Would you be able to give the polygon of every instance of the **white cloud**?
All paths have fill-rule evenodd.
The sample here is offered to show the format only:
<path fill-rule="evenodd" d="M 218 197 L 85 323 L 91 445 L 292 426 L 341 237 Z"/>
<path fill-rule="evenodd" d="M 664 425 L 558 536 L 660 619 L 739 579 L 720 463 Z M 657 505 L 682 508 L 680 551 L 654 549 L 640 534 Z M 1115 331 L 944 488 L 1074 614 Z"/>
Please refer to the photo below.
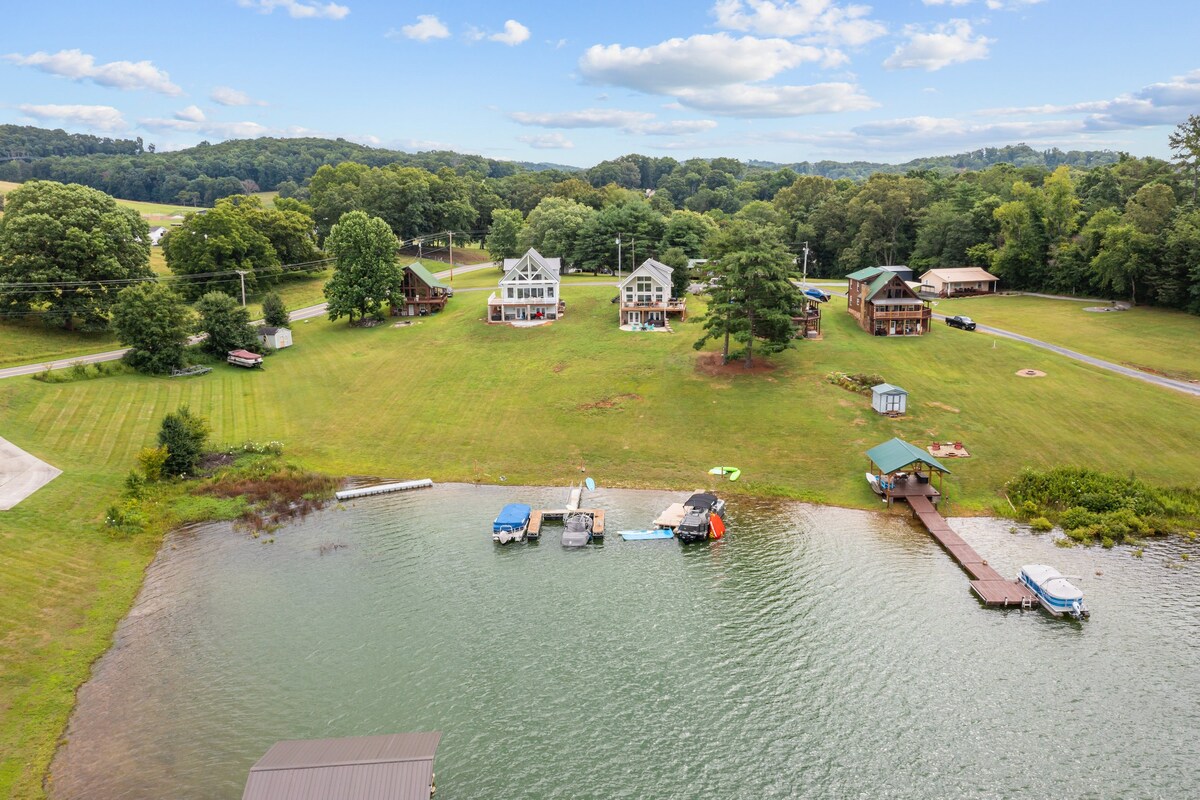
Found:
<path fill-rule="evenodd" d="M 228 87 L 218 86 L 213 89 L 210 94 L 210 99 L 218 104 L 226 106 L 249 106 L 251 105 L 264 106 L 268 105 L 265 101 L 253 99 L 246 93 L 242 91 Z"/>
<path fill-rule="evenodd" d="M 266 14 L 270 14 L 277 8 L 284 9 L 291 17 L 296 19 L 319 18 L 338 20 L 345 18 L 350 12 L 349 7 L 333 2 L 322 3 L 317 0 L 238 0 L 240 6 L 247 8 L 255 8 Z"/>
<path fill-rule="evenodd" d="M 542 135 L 522 136 L 517 137 L 518 141 L 522 142 L 536 149 L 573 149 L 574 143 L 559 133 L 551 133 Z"/>
<path fill-rule="evenodd" d="M 925 5 L 932 6 L 959 6 L 966 5 L 974 1 L 972 0 L 922 0 Z"/>
<path fill-rule="evenodd" d="M 427 41 L 446 38 L 450 37 L 450 32 L 446 25 L 435 15 L 423 14 L 418 16 L 416 23 L 402 26 L 400 32 L 390 31 L 385 35 L 389 38 L 397 38 L 401 37 L 421 41 Z"/>
<path fill-rule="evenodd" d="M 18 107 L 21 112 L 39 120 L 55 120 L 82 125 L 96 130 L 109 131 L 124 130 L 127 126 L 120 112 L 114 107 L 102 105 L 71 105 L 49 104 L 39 105 L 25 104 Z"/>
<path fill-rule="evenodd" d="M 883 23 L 867 18 L 871 11 L 869 6 L 855 4 L 841 5 L 830 0 L 719 0 L 711 8 L 719 26 L 729 29 L 790 38 L 802 38 L 807 41 L 837 45 L 859 46 L 884 35 L 887 30 Z"/>
<path fill-rule="evenodd" d="M 658 122 L 653 113 L 612 109 L 584 109 L 579 111 L 538 113 L 528 112 L 513 112 L 508 114 L 509 118 L 520 124 L 539 127 L 568 129 L 599 128 L 617 129 L 631 134 L 654 135 L 678 135 L 702 132 L 717 127 L 716 121 L 700 119 Z"/>
<path fill-rule="evenodd" d="M 170 81 L 168 73 L 156 67 L 149 61 L 132 62 L 128 61 L 119 61 L 97 64 L 94 56 L 85 53 L 78 49 L 71 49 L 52 54 L 39 51 L 26 56 L 15 53 L 4 56 L 6 60 L 21 66 L 29 66 L 50 74 L 75 80 L 89 80 L 97 84 L 127 90 L 147 90 L 173 96 L 182 94 L 182 89 Z"/>
<path fill-rule="evenodd" d="M 774 118 L 864 110 L 879 106 L 855 84 L 836 82 L 801 86 L 743 85 L 710 89 L 683 90 L 677 93 L 679 102 L 688 107 L 720 115 L 748 118 Z"/>
<path fill-rule="evenodd" d="M 175 112 L 173 115 L 175 119 L 185 121 L 196 123 L 203 122 L 207 119 L 202 109 L 195 105 L 191 105 L 182 110 Z"/>
<path fill-rule="evenodd" d="M 951 65 L 986 58 L 992 41 L 986 37 L 974 35 L 970 22 L 962 19 L 953 19 L 946 23 L 937 24 L 930 33 L 918 26 L 908 26 L 904 29 L 909 41 L 898 46 L 884 62 L 884 66 L 889 69 L 923 69 L 927 71 L 936 71 Z"/>
<path fill-rule="evenodd" d="M 530 30 L 525 26 L 513 19 L 510 19 L 505 22 L 503 31 L 488 36 L 489 40 L 512 46 L 518 45 L 530 38 Z"/>
<path fill-rule="evenodd" d="M 198 121 L 179 118 L 177 114 L 176 118 L 167 119 L 159 118 L 144 118 L 138 120 L 139 125 L 147 129 L 166 132 L 181 132 L 192 133 L 218 139 L 241 138 L 255 138 L 280 132 L 258 123 L 249 121 L 235 122 L 223 122 L 202 120 Z M 303 135 L 307 131 L 295 131 L 292 135 Z"/>
<path fill-rule="evenodd" d="M 594 45 L 585 52 L 579 63 L 580 72 L 589 81 L 623 86 L 654 94 L 676 94 L 679 90 L 705 88 L 765 80 L 804 63 L 821 61 L 828 55 L 821 48 L 793 43 L 781 38 L 761 39 L 749 36 L 736 38 L 724 33 L 695 35 L 686 39 L 676 38 L 646 48 L 611 45 Z"/>
<path fill-rule="evenodd" d="M 990 10 L 1011 10 L 1041 3 L 1045 0 L 982 0 L 983 4 Z M 921 0 L 926 6 L 948 6 L 957 7 L 966 5 L 979 0 Z"/>

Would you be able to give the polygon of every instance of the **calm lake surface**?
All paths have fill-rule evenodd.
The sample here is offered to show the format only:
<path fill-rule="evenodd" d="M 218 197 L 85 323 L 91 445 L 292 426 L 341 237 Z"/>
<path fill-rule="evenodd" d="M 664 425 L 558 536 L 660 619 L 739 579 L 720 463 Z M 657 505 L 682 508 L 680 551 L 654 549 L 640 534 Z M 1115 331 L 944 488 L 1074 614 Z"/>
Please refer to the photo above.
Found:
<path fill-rule="evenodd" d="M 587 503 L 608 510 L 606 544 L 567 552 L 550 524 L 539 544 L 493 545 L 489 522 L 508 500 L 561 507 L 565 490 L 447 485 L 415 493 L 366 498 L 283 528 L 269 544 L 218 524 L 172 534 L 152 567 L 136 605 L 86 686 L 51 774 L 57 798 L 240 798 L 249 767 L 277 740 L 428 730 L 444 731 L 436 763 L 439 800 L 478 798 L 1064 797 L 1181 798 L 1200 787 L 1200 636 L 1200 564 L 1178 560 L 1183 543 L 1154 542 L 1138 560 L 1128 550 L 1064 549 L 999 520 L 952 520 L 953 527 L 1005 575 L 1015 575 L 1021 563 L 1046 562 L 1082 579 L 1093 617 L 1082 624 L 1031 612 L 983 609 L 968 591 L 967 578 L 930 537 L 897 514 L 893 517 L 792 503 L 732 501 L 729 536 L 721 542 L 684 547 L 670 541 L 621 542 L 616 530 L 644 527 L 680 493 L 598 490 Z"/>

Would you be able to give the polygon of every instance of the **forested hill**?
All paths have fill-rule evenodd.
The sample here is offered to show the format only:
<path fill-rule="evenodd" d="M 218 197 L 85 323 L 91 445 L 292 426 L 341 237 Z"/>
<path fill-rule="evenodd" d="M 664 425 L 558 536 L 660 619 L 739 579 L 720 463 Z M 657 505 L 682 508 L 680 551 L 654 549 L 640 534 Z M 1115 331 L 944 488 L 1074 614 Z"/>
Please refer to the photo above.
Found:
<path fill-rule="evenodd" d="M 504 161 L 442 150 L 413 153 L 361 145 L 341 139 L 234 139 L 216 144 L 203 143 L 188 149 L 158 154 L 140 139 L 114 139 L 18 125 L 0 125 L 0 180 L 20 182 L 36 178 L 83 184 L 129 200 L 210 205 L 221 197 L 251 191 L 289 190 L 301 186 L 323 165 L 351 161 L 376 167 L 391 164 L 422 168 L 434 172 L 447 167 L 461 175 L 472 173 L 489 178 L 502 178 L 520 172 L 555 172 L 564 178 L 576 172 L 596 186 L 608 182 L 635 189 L 658 189 L 657 175 L 669 173 L 678 161 L 631 155 L 603 162 L 585 170 L 557 164 Z M 1116 163 L 1121 155 L 1108 150 L 1040 150 L 1022 144 L 1005 147 L 989 147 L 955 155 L 920 158 L 900 164 L 865 161 L 804 161 L 786 165 L 762 161 L 739 162 L 730 158 L 692 159 L 738 176 L 757 171 L 864 180 L 876 173 L 901 174 L 924 170 L 946 173 L 985 169 L 1001 163 L 1052 170 L 1060 166 L 1087 168 Z"/>
<path fill-rule="evenodd" d="M 918 158 L 901 164 L 893 164 L 861 161 L 851 162 L 824 161 L 781 164 L 772 162 L 750 161 L 749 166 L 770 169 L 788 168 L 801 175 L 814 175 L 835 179 L 846 178 L 862 180 L 876 173 L 899 174 L 927 170 L 946 172 L 969 170 L 982 170 L 1000 163 L 1006 163 L 1018 167 L 1041 167 L 1051 170 L 1063 165 L 1078 168 L 1087 168 L 1116 163 L 1120 158 L 1120 153 L 1108 150 L 1088 151 L 1051 149 L 1037 150 L 1024 144 L 1001 147 L 990 147 L 953 155 Z"/>

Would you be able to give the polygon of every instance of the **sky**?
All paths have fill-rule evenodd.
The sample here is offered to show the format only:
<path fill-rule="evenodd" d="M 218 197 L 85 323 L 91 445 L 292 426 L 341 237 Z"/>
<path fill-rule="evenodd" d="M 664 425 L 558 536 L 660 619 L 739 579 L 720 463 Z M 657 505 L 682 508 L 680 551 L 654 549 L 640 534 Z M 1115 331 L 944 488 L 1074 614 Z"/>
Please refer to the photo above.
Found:
<path fill-rule="evenodd" d="M 1200 111 L 1200 15 L 1181 2 L 1089 0 L 902 0 L 871 5 L 831 0 L 721 0 L 578 3 L 422 0 L 176 0 L 161 2 L 47 0 L 6 4 L 0 31 L 0 121 L 117 137 L 141 137 L 162 151 L 233 138 L 265 136 L 327 136 L 409 151 L 447 149 L 502 159 L 587 166 L 631 152 L 655 156 L 753 159 L 784 163 L 823 159 L 891 162 L 1021 142 L 1040 149 L 1110 149 L 1168 158 L 1167 136 L 1175 125 Z"/>

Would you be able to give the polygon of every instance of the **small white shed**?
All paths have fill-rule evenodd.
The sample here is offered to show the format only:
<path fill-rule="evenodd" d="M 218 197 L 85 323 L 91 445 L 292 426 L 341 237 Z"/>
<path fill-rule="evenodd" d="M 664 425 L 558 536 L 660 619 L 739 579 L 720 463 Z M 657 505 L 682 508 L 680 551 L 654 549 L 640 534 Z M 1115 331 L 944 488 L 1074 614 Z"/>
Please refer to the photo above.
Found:
<path fill-rule="evenodd" d="M 872 408 L 880 414 L 906 414 L 907 398 L 907 392 L 901 388 L 887 383 L 883 383 L 872 387 Z"/>
<path fill-rule="evenodd" d="M 262 326 L 257 329 L 258 338 L 263 345 L 277 350 L 293 345 L 291 330 L 285 327 L 278 327 Z"/>

